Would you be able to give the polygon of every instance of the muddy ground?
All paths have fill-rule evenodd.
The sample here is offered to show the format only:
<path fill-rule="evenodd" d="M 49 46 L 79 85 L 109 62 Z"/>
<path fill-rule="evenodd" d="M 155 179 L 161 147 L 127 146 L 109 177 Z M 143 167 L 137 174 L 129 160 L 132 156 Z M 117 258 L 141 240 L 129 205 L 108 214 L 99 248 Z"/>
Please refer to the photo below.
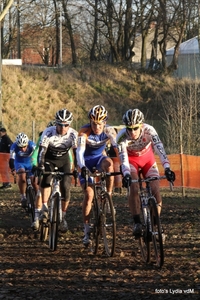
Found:
<path fill-rule="evenodd" d="M 200 194 L 190 191 L 185 198 L 176 189 L 171 194 L 162 190 L 163 198 L 162 222 L 166 236 L 166 241 L 164 246 L 165 256 L 164 266 L 159 270 L 155 265 L 153 259 L 151 264 L 146 264 L 142 262 L 137 243 L 132 236 L 132 225 L 125 192 L 121 195 L 114 194 L 113 199 L 116 207 L 117 225 L 117 244 L 115 257 L 109 258 L 102 251 L 95 257 L 89 248 L 82 246 L 83 228 L 82 224 L 81 207 L 82 195 L 79 187 L 72 189 L 72 198 L 68 212 L 68 220 L 69 230 L 65 235 L 60 233 L 57 252 L 51 252 L 48 247 L 48 242 L 40 242 L 39 237 L 31 230 L 29 217 L 20 206 L 18 189 L 14 184 L 12 190 L 0 191 L 0 299 L 67 299 L 71 300 L 78 299 L 96 300 L 101 299 L 121 299 L 125 300 L 140 299 L 200 299 Z"/>

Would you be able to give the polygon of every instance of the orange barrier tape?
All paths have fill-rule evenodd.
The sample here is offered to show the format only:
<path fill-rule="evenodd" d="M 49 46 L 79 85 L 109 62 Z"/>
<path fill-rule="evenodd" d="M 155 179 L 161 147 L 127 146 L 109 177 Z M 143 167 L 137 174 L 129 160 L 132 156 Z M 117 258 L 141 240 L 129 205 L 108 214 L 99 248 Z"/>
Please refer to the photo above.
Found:
<path fill-rule="evenodd" d="M 11 173 L 9 166 L 9 162 L 10 154 L 8 153 L 0 153 L 0 182 L 9 182 L 13 183 L 14 182 L 14 178 L 12 174 Z"/>
<path fill-rule="evenodd" d="M 200 170 L 200 156 L 194 156 L 182 154 L 173 154 L 168 156 L 170 163 L 171 169 L 175 172 L 176 176 L 176 180 L 173 185 L 176 187 L 193 188 L 200 189 L 200 182 L 199 178 Z M 0 182 L 9 182 L 13 183 L 14 179 L 10 171 L 9 162 L 10 154 L 6 153 L 0 153 Z M 159 157 L 156 156 L 156 159 L 161 176 L 164 174 L 164 170 L 160 162 Z M 121 175 L 115 177 L 115 187 L 121 187 Z M 119 171 L 119 163 L 117 158 L 113 158 L 115 171 Z M 160 185 L 162 187 L 168 187 L 169 183 L 165 180 L 161 180 Z"/>

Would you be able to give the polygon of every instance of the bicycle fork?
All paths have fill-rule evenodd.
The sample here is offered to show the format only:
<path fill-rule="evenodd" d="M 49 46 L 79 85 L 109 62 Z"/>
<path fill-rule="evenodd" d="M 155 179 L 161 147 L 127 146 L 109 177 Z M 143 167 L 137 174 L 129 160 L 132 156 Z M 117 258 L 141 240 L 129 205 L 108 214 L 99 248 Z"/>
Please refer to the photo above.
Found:
<path fill-rule="evenodd" d="M 50 199 L 50 204 L 51 202 L 50 209 L 50 222 L 54 221 L 53 220 L 53 213 L 55 202 L 55 201 L 59 201 L 58 210 L 58 219 L 60 224 L 62 220 L 62 206 L 61 199 L 60 186 L 59 182 L 56 182 L 55 187 L 54 185 L 54 190 Z"/>

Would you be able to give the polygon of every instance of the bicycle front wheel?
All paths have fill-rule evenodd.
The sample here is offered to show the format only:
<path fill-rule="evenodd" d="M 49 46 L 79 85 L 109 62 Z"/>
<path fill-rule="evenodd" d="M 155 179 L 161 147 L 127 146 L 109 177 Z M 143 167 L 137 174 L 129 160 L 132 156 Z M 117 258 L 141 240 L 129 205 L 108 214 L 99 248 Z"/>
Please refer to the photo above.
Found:
<path fill-rule="evenodd" d="M 100 218 L 99 220 L 100 214 L 100 210 L 98 200 L 95 195 L 95 198 L 93 199 L 92 210 L 91 229 L 92 239 L 92 243 L 93 251 L 95 255 L 98 253 L 99 244 L 100 236 L 100 229 L 101 231 L 100 224 Z"/>
<path fill-rule="evenodd" d="M 35 192 L 33 188 L 32 187 L 28 187 L 26 191 L 27 203 L 28 207 L 27 207 L 29 215 L 30 215 L 30 217 L 31 225 L 34 221 L 35 217 Z"/>
<path fill-rule="evenodd" d="M 152 198 L 149 199 L 150 215 L 152 230 L 152 240 L 154 251 L 156 262 L 157 265 L 160 269 L 164 263 L 164 253 L 163 248 L 162 233 L 160 219 L 157 208 L 156 199 L 152 197 Z"/>
<path fill-rule="evenodd" d="M 115 252 L 116 240 L 116 228 L 115 211 L 114 209 L 112 200 L 110 196 L 107 192 L 106 192 L 101 195 L 102 199 L 102 211 L 101 220 L 102 232 L 104 244 L 105 251 L 107 255 L 112 257 L 113 256 Z"/>
<path fill-rule="evenodd" d="M 149 230 L 149 226 L 148 217 L 149 211 L 147 207 L 143 208 L 142 206 L 141 210 L 142 212 L 141 216 L 142 224 L 142 235 L 138 238 L 139 246 L 142 258 L 145 263 L 149 263 L 150 261 L 151 245 L 150 240 L 151 242 L 151 238 Z"/>
<path fill-rule="evenodd" d="M 49 231 L 49 248 L 53 251 L 55 251 L 57 248 L 58 234 L 59 216 L 59 195 L 60 194 L 56 193 L 51 200 L 50 214 Z"/>

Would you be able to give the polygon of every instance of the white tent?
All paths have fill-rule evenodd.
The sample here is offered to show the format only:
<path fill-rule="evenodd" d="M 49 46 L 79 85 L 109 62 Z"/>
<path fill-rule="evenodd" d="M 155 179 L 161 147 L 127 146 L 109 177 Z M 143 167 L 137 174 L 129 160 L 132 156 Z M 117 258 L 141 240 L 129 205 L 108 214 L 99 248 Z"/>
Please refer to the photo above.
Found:
<path fill-rule="evenodd" d="M 197 36 L 184 42 L 180 44 L 178 58 L 178 69 L 174 71 L 174 76 L 181 78 L 185 77 L 194 79 L 196 78 L 200 78 L 200 66 L 199 45 L 198 38 Z M 171 61 L 172 61 L 174 52 L 174 47 L 170 48 L 166 51 L 166 59 L 167 65 L 170 65 Z"/>
<path fill-rule="evenodd" d="M 181 44 L 179 48 L 179 55 L 188 54 L 197 54 L 199 53 L 199 49 L 198 36 L 195 37 L 186 41 L 182 43 Z M 175 54 L 174 53 L 174 47 L 173 47 L 166 50 L 166 54 L 167 56 Z"/>

